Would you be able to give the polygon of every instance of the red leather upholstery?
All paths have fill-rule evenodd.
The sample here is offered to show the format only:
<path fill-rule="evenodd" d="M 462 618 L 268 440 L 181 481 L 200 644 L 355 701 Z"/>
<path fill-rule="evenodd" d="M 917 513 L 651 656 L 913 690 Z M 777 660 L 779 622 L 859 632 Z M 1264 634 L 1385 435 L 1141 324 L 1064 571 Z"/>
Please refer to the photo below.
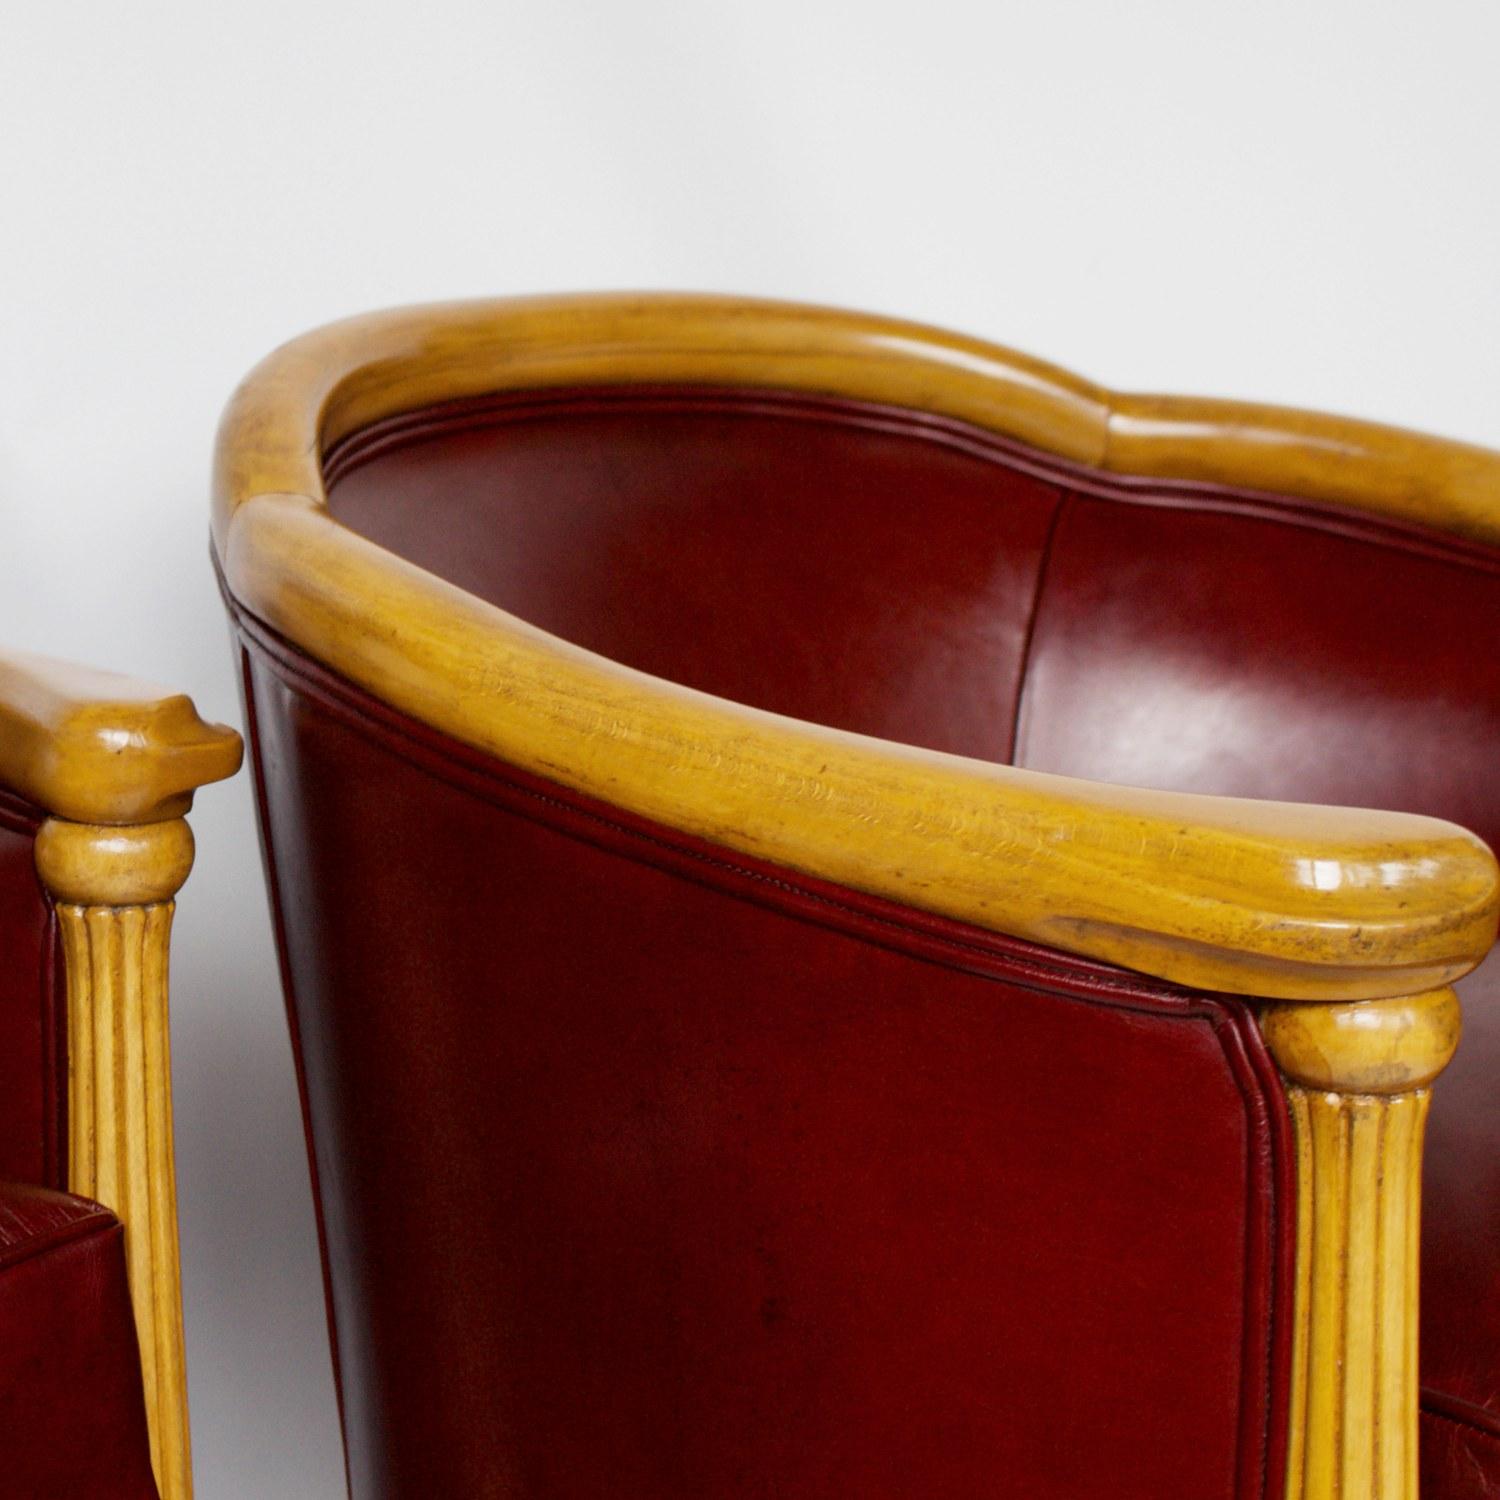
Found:
<path fill-rule="evenodd" d="M 416 422 L 389 424 L 345 445 L 329 468 L 333 511 L 343 522 L 474 593 L 557 635 L 653 674 L 792 716 L 987 759 L 1007 760 L 1036 577 L 1060 491 L 1053 484 L 994 462 L 995 444 L 957 424 L 911 419 L 841 402 L 672 390 L 523 396 L 459 406 Z"/>
<path fill-rule="evenodd" d="M 489 764 L 350 691 L 242 619 L 263 822 L 318 1184 L 352 1485 L 358 1499 L 424 1493 L 863 1496 L 1279 1495 L 1281 1485 L 1288 1198 L 1284 1108 L 1245 1005 L 1177 992 L 751 865 Z M 833 400 L 718 391 L 553 392 L 464 404 L 357 435 L 328 464 L 334 514 L 384 545 L 545 628 L 643 669 L 786 713 L 943 749 L 1128 783 L 1426 810 L 1500 837 L 1489 768 L 1500 727 L 1500 666 L 1476 646 L 1500 624 L 1500 562 L 1491 550 L 1262 496 L 1104 479 L 957 424 Z M 1424 1493 L 1441 1499 L 1500 1482 L 1494 1427 L 1500 1328 L 1464 1309 L 1493 1306 L 1500 1203 L 1488 1036 L 1500 996 L 1483 976 L 1466 986 L 1469 1037 L 1434 1109 L 1427 1194 Z"/>
<path fill-rule="evenodd" d="M 33 865 L 33 839 L 42 815 L 0 791 L 0 954 L 5 955 L 0 967 L 0 1180 L 17 1180 L 57 1187 L 63 1186 L 62 1142 L 65 1104 L 65 1056 L 63 1052 L 60 955 L 55 925 Z"/>
<path fill-rule="evenodd" d="M 112 1214 L 86 1199 L 0 1182 L 0 1500 L 158 1500 L 150 1464 L 138 1352 L 126 1282 L 122 1228 Z"/>
<path fill-rule="evenodd" d="M 1245 1006 L 1199 998 L 747 863 L 474 757 L 354 693 L 251 628 L 252 733 L 312 1141 L 354 1496 L 501 1492 L 531 1495 L 974 1497 L 1015 1475 L 1033 1497 L 1276 1494 L 1282 1432 L 1272 1402 L 1287 1314 L 1286 1131 L 1277 1088 Z"/>
<path fill-rule="evenodd" d="M 1452 819 L 1500 848 L 1500 797 L 1491 771 L 1500 742 L 1500 653 L 1481 647 L 1500 629 L 1500 551 L 1408 530 L 1344 523 L 1326 513 L 1173 495 L 1165 505 L 1080 494 L 1070 498 L 1057 525 L 1037 612 L 1016 763 L 1083 777 L 1201 792 L 1417 811 Z"/>

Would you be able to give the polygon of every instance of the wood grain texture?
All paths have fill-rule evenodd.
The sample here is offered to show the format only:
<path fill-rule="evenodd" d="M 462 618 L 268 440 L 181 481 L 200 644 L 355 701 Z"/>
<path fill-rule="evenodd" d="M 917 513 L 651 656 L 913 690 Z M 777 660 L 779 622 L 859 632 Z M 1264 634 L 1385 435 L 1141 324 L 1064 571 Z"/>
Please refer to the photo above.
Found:
<path fill-rule="evenodd" d="M 1297 1144 L 1298 1205 L 1288 1500 L 1417 1500 L 1418 1336 L 1421 1157 L 1431 1083 L 1450 1059 L 1461 1030 L 1457 997 L 1447 989 L 1424 995 L 1341 1007 L 1282 1006 L 1271 1009 L 1262 1021 L 1269 1044 L 1285 1073 Z"/>
<path fill-rule="evenodd" d="M 223 421 L 216 456 L 215 529 L 217 556 L 238 601 L 315 658 L 419 719 L 485 752 L 653 819 L 789 867 L 968 922 L 1189 984 L 1274 998 L 1342 999 L 1407 994 L 1446 984 L 1473 966 L 1494 940 L 1498 881 L 1493 857 L 1476 838 L 1449 824 L 1410 816 L 1143 792 L 1015 770 L 828 730 L 686 690 L 578 649 L 460 591 L 339 526 L 328 514 L 320 453 L 350 432 L 399 412 L 482 392 L 580 382 L 690 381 L 762 385 L 880 400 L 970 421 L 1082 462 L 1140 472 L 1193 464 L 1204 422 L 1223 432 L 1214 461 L 1320 499 L 1358 492 L 1371 509 L 1498 536 L 1500 457 L 1329 418 L 1280 419 L 1270 408 L 1173 407 L 1166 418 L 1146 398 L 1120 398 L 1036 360 L 910 324 L 788 305 L 693 297 L 604 296 L 453 305 L 373 315 L 314 333 L 279 350 L 241 386 Z"/>
<path fill-rule="evenodd" d="M 195 788 L 234 774 L 243 754 L 239 737 L 232 729 L 200 720 L 188 696 L 129 678 L 23 653 L 0 653 L 0 783 L 52 815 L 87 823 L 153 822 L 180 816 L 189 809 Z"/>
<path fill-rule="evenodd" d="M 220 540 L 237 504 L 257 493 L 319 494 L 319 453 L 352 432 L 393 415 L 449 400 L 495 392 L 565 385 L 677 382 L 758 386 L 884 402 L 962 420 L 1083 464 L 1126 475 L 1223 481 L 1438 527 L 1486 541 L 1500 541 L 1500 452 L 1370 422 L 1246 402 L 1114 392 L 1046 362 L 973 338 L 901 320 L 755 299 L 669 294 L 596 294 L 439 304 L 364 315 L 311 332 L 278 349 L 242 384 L 225 415 L 215 461 L 215 531 Z"/>
<path fill-rule="evenodd" d="M 190 1500 L 192 1491 L 177 1222 L 168 1019 L 168 954 L 174 895 L 191 866 L 192 842 L 185 823 L 175 820 L 127 830 L 48 821 L 37 835 L 38 874 L 54 896 L 64 952 L 68 1045 L 69 1190 L 111 1207 L 124 1224 L 127 1265 L 140 1350 L 153 1464 L 163 1500 Z"/>

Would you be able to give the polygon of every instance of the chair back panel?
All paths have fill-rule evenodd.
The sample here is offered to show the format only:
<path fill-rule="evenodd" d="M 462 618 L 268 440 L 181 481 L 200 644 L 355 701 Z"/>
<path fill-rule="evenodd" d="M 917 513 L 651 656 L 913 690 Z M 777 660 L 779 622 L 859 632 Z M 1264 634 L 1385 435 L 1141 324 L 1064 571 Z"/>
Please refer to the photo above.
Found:
<path fill-rule="evenodd" d="M 1500 848 L 1500 783 L 1495 758 L 1500 719 L 1500 550 L 1389 527 L 1342 521 L 1325 511 L 1254 505 L 1226 508 L 1221 496 L 1167 497 L 1176 503 L 1155 504 L 1078 494 L 1069 497 L 1058 520 L 1038 605 L 1015 756 L 1017 764 L 1088 778 L 1207 793 L 1407 810 L 1451 819 Z"/>
<path fill-rule="evenodd" d="M 786 394 L 674 387 L 522 393 L 413 414 L 356 434 L 329 458 L 330 505 L 341 522 L 539 627 L 642 670 L 766 709 L 894 740 L 1088 778 L 1171 789 L 1410 810 L 1450 818 L 1500 845 L 1500 801 L 1488 754 L 1500 729 L 1500 653 L 1475 647 L 1500 635 L 1500 549 L 1270 496 L 1102 477 L 957 423 L 860 403 Z"/>
<path fill-rule="evenodd" d="M 858 404 L 786 395 L 667 388 L 538 393 L 447 408 L 370 428 L 329 458 L 329 501 L 336 518 L 406 558 L 545 630 L 654 675 L 798 718 L 993 761 L 1009 757 L 1020 674 L 1039 564 L 1060 495 L 1057 486 L 1002 461 L 1009 450 L 968 427 Z"/>

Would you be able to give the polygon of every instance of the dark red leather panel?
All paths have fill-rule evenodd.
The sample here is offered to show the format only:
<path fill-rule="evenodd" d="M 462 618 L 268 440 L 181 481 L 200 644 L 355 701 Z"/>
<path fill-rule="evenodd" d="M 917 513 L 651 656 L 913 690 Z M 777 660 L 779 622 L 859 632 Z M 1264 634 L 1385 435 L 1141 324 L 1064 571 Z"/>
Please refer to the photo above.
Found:
<path fill-rule="evenodd" d="M 87 1200 L 0 1182 L 0 1500 L 158 1500 L 151 1469 L 138 1350 L 126 1281 L 122 1229 L 112 1214 Z"/>
<path fill-rule="evenodd" d="M 679 390 L 545 393 L 456 407 L 370 429 L 332 458 L 328 469 L 332 510 L 347 525 L 460 586 L 564 638 L 656 675 L 799 718 L 986 759 L 1007 759 L 1036 574 L 1058 495 L 1054 484 L 1001 463 L 1005 450 L 971 429 L 886 410 L 814 398 Z"/>
<path fill-rule="evenodd" d="M 1018 736 L 1017 763 L 1051 771 L 1129 784 L 1276 799 L 1410 810 L 1450 818 L 1500 847 L 1500 803 L 1494 775 L 1500 716 L 1500 553 L 1391 530 L 1325 527 L 1322 513 L 1306 512 L 1306 525 L 1278 517 L 1182 504 L 1153 505 L 1080 495 L 1069 500 L 1057 526 L 1039 605 Z"/>
<path fill-rule="evenodd" d="M 65 1063 L 61 1038 L 60 963 L 53 917 L 33 867 L 33 839 L 42 815 L 0 790 L 0 1000 L 0 1178 L 61 1187 L 63 1169 L 59 1144 L 64 1135 Z"/>
<path fill-rule="evenodd" d="M 1452 1483 L 1439 1483 L 1424 1454 L 1424 1474 L 1432 1477 L 1422 1493 L 1437 1500 L 1500 1493 L 1500 1102 L 1500 958 L 1494 955 L 1458 988 L 1464 1007 L 1464 1036 L 1456 1057 L 1433 1091 L 1424 1172 L 1421 1363 L 1424 1400 L 1436 1419 L 1463 1429 L 1441 1436 L 1424 1426 L 1424 1442 L 1453 1459 Z M 1473 1487 L 1478 1472 L 1486 1474 L 1489 1487 Z"/>
<path fill-rule="evenodd" d="M 416 1495 L 814 1497 L 1207 1497 L 1279 1494 L 1288 1228 L 1284 1105 L 1245 1007 L 1180 992 L 759 866 L 599 807 L 475 756 L 375 704 L 260 636 L 249 659 L 252 742 L 308 1117 L 332 1297 L 352 1493 L 360 1500 Z"/>

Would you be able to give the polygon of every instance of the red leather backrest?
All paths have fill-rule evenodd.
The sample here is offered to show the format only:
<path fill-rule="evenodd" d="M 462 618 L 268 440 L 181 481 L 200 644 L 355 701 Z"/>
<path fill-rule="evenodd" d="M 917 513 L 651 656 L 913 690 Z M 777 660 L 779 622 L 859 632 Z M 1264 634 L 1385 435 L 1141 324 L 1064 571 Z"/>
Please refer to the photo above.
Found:
<path fill-rule="evenodd" d="M 1085 777 L 1193 791 L 1406 810 L 1451 818 L 1500 848 L 1500 782 L 1494 773 L 1500 737 L 1500 551 L 1393 528 L 1341 523 L 1327 512 L 1256 505 L 1226 507 L 1221 496 L 1164 497 L 1173 503 L 1132 503 L 1080 493 L 1069 498 L 1057 523 L 1036 619 L 1015 758 L 1017 763 Z"/>
<path fill-rule="evenodd" d="M 1167 788 L 1422 811 L 1456 820 L 1500 846 L 1500 795 L 1491 763 L 1500 721 L 1500 551 L 1261 495 L 1103 478 L 948 421 L 859 404 L 788 395 L 660 389 L 539 393 L 459 405 L 385 424 L 350 441 L 329 463 L 332 508 L 346 524 L 526 620 L 633 666 L 757 706 L 897 740 L 1096 779 Z"/>
<path fill-rule="evenodd" d="M 466 405 L 370 430 L 334 456 L 328 470 L 333 511 L 344 523 L 476 594 L 555 634 L 656 675 L 789 715 L 953 752 L 1004 761 L 1010 753 L 1021 665 L 1038 568 L 1060 492 L 1049 482 L 995 463 L 994 446 L 968 428 L 817 399 L 666 391 L 564 393 Z"/>
<path fill-rule="evenodd" d="M 66 1053 L 61 987 L 61 957 L 55 923 L 33 866 L 34 836 L 42 814 L 0 792 L 0 986 L 0 1179 L 51 1187 L 64 1187 L 65 1165 L 63 1150 L 66 1098 Z"/>

